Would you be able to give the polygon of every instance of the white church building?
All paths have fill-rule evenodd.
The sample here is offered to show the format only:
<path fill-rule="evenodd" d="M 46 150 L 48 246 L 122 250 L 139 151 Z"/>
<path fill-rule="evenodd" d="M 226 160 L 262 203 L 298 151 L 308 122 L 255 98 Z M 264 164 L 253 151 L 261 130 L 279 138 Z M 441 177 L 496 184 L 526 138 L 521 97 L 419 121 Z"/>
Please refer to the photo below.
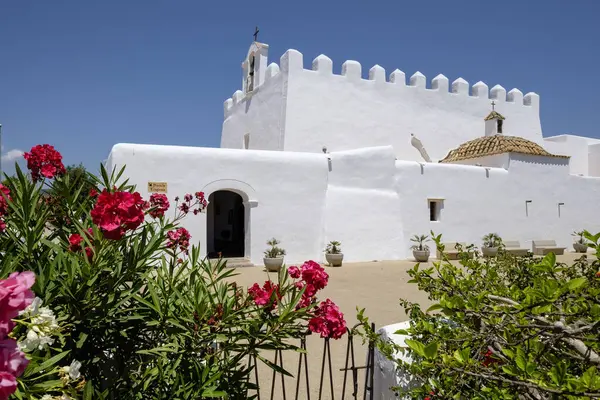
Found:
<path fill-rule="evenodd" d="M 289 264 L 311 259 L 323 260 L 325 244 L 334 239 L 341 242 L 346 262 L 411 258 L 410 237 L 415 234 L 442 233 L 444 241 L 480 244 L 482 236 L 491 232 L 530 248 L 533 239 L 550 239 L 570 249 L 574 230 L 600 231 L 600 139 L 568 135 L 543 138 L 540 120 L 540 96 L 496 85 L 490 89 L 483 81 L 472 85 L 460 78 L 451 82 L 441 74 L 429 81 L 418 71 L 407 79 L 400 69 L 388 74 L 378 64 L 369 69 L 366 79 L 358 61 L 345 61 L 339 75 L 333 73 L 333 61 L 323 54 L 312 60 L 312 68 L 306 68 L 302 53 L 289 49 L 277 64 L 268 62 L 268 44 L 253 42 L 242 65 L 243 73 L 242 88 L 225 101 L 220 149 L 212 148 L 133 144 L 116 144 L 107 162 L 109 168 L 126 166 L 126 174 L 146 198 L 154 191 L 166 192 L 170 200 L 189 192 L 204 191 L 210 202 L 205 214 L 187 217 L 183 223 L 205 254 L 248 258 L 253 264 L 261 265 L 267 239 L 279 238 Z"/>

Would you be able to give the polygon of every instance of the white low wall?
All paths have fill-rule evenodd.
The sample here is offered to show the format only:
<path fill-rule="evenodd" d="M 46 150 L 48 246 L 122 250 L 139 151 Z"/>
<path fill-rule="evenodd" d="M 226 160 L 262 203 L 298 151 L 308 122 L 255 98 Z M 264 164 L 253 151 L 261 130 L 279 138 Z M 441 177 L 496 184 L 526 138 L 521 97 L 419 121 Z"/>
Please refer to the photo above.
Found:
<path fill-rule="evenodd" d="M 414 234 L 441 233 L 444 241 L 474 243 L 480 245 L 484 235 L 491 232 L 498 233 L 504 240 L 519 240 L 522 246 L 530 248 L 533 239 L 554 239 L 559 245 L 570 247 L 573 240 L 570 234 L 575 230 L 587 229 L 594 232 L 600 230 L 600 221 L 596 204 L 600 199 L 600 179 L 569 175 L 566 160 L 556 159 L 556 164 L 550 164 L 542 157 L 511 155 L 509 169 L 429 163 L 421 164 L 414 162 L 396 161 L 398 173 L 396 186 L 402 202 L 404 236 L 408 238 Z M 443 208 L 440 222 L 429 222 L 428 198 L 443 198 Z"/>
<path fill-rule="evenodd" d="M 144 197 L 148 198 L 147 181 L 168 182 L 168 199 L 202 190 L 208 195 L 218 190 L 230 190 L 242 195 L 246 209 L 246 255 L 254 264 L 261 264 L 266 241 L 273 237 L 280 239 L 287 252 L 286 263 L 297 263 L 309 259 L 324 260 L 324 245 L 331 240 L 341 241 L 347 262 L 410 258 L 410 237 L 415 234 L 442 233 L 444 240 L 481 244 L 481 237 L 490 232 L 498 233 L 506 240 L 520 240 L 523 247 L 530 247 L 532 239 L 555 239 L 559 245 L 571 247 L 573 230 L 587 229 L 593 232 L 600 231 L 597 205 L 600 199 L 600 179 L 569 175 L 568 159 L 564 159 L 511 154 L 506 162 L 508 169 L 395 160 L 393 147 L 387 146 L 325 154 L 120 144 L 114 147 L 109 158 L 109 167 L 127 165 L 126 174 Z M 188 216 L 183 223 L 204 253 L 207 247 L 206 215 Z M 443 202 L 440 221 L 429 221 L 428 198 Z"/>
<path fill-rule="evenodd" d="M 119 144 L 113 147 L 109 161 L 109 167 L 127 166 L 125 174 L 144 198 L 148 198 L 147 181 L 168 182 L 168 199 L 173 203 L 175 197 L 204 190 L 207 197 L 213 192 L 219 190 L 231 190 L 241 195 L 250 211 L 246 242 L 246 254 L 254 263 L 261 264 L 267 240 L 276 236 L 288 253 L 287 262 L 300 262 L 321 254 L 323 217 L 328 168 L 324 154 L 292 153 L 188 147 Z M 190 231 L 193 243 L 199 243 L 202 251 L 206 253 L 206 214 L 187 216 L 182 225 Z"/>

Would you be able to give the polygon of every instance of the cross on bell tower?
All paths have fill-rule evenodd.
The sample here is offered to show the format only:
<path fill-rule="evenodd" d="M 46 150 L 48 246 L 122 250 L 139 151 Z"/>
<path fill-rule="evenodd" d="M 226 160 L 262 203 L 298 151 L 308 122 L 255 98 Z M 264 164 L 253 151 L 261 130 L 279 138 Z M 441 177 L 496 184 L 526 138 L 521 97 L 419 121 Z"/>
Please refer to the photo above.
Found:
<path fill-rule="evenodd" d="M 258 38 L 259 29 L 257 25 L 255 28 L 255 31 L 253 35 L 254 37 L 254 41 L 256 42 Z"/>
<path fill-rule="evenodd" d="M 492 106 L 492 111 L 495 111 L 495 107 L 496 103 L 492 100 L 491 104 Z"/>
<path fill-rule="evenodd" d="M 259 42 L 258 36 L 260 31 L 258 26 L 255 26 L 253 34 L 253 40 L 242 64 L 243 74 L 243 82 L 242 86 L 245 93 L 251 93 L 263 83 L 265 82 L 268 66 L 268 44 Z"/>

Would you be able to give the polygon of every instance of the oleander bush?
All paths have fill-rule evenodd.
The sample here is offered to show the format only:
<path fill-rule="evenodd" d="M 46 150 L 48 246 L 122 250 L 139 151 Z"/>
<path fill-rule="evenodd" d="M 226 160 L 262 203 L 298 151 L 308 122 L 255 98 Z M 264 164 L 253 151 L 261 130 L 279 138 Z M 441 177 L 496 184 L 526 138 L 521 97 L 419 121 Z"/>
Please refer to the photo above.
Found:
<path fill-rule="evenodd" d="M 19 315 L 5 315 L 1 320 L 15 326 L 10 335 L 18 347 L 12 350 L 23 367 L 11 373 L 10 386 L 3 392 L 2 368 L 0 364 L 0 400 L 11 394 L 18 399 L 152 399 L 251 398 L 253 385 L 247 379 L 251 371 L 247 361 L 253 355 L 272 368 L 279 369 L 260 354 L 262 350 L 299 350 L 289 339 L 301 337 L 308 329 L 324 337 L 339 338 L 347 331 L 343 316 L 331 300 L 317 302 L 317 293 L 327 285 L 328 275 L 320 265 L 310 261 L 298 268 L 282 269 L 276 280 L 254 285 L 246 291 L 235 284 L 235 269 L 226 268 L 224 262 L 203 260 L 188 231 L 180 225 L 184 218 L 195 218 L 207 205 L 204 193 L 186 194 L 172 205 L 164 194 L 154 194 L 145 200 L 124 178 L 124 170 L 107 172 L 102 166 L 99 178 L 82 170 L 72 175 L 63 167 L 61 155 L 51 145 L 39 145 L 26 154 L 28 173 L 16 167 L 16 175 L 6 179 L 0 189 L 0 278 L 26 275 L 29 288 Z M 4 296 L 0 282 L 0 302 Z"/>
<path fill-rule="evenodd" d="M 425 311 L 420 305 L 402 299 L 401 304 L 410 319 L 410 328 L 396 333 L 410 336 L 404 349 L 388 341 L 384 341 L 370 330 L 364 312 L 359 313 L 365 335 L 378 341 L 377 348 L 397 363 L 398 370 L 413 379 L 410 387 L 396 388 L 399 395 L 417 399 L 600 399 L 600 265 L 597 259 L 590 261 L 584 256 L 570 265 L 558 262 L 553 253 L 541 258 L 526 257 L 518 258 L 506 254 L 483 260 L 475 250 L 466 249 L 457 266 L 446 259 L 424 268 L 417 264 L 410 272 L 411 282 L 427 293 L 434 304 Z M 596 257 L 600 256 L 600 234 L 584 233 L 585 237 L 596 251 Z M 402 362 L 395 355 L 403 350 L 413 362 Z M 441 238 L 432 235 L 442 252 Z"/>

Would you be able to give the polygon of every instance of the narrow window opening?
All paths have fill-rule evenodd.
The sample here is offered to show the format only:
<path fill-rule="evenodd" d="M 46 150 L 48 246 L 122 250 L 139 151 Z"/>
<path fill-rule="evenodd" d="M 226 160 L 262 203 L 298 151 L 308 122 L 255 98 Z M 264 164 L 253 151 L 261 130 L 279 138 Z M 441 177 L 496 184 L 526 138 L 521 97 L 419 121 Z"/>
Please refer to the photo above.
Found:
<path fill-rule="evenodd" d="M 248 133 L 247 132 L 244 136 L 244 149 L 249 149 L 250 134 Z"/>
<path fill-rule="evenodd" d="M 503 125 L 503 120 L 499 119 L 497 121 L 497 133 L 501 134 L 502 133 L 503 133 L 502 129 Z"/>
<path fill-rule="evenodd" d="M 434 222 L 436 221 L 440 221 L 442 205 L 442 200 L 430 200 L 428 201 L 429 205 L 429 215 L 430 221 Z"/>
<path fill-rule="evenodd" d="M 248 74 L 247 81 L 247 92 L 251 92 L 253 91 L 254 83 L 255 63 L 255 57 L 256 56 L 252 55 L 249 60 Z"/>

